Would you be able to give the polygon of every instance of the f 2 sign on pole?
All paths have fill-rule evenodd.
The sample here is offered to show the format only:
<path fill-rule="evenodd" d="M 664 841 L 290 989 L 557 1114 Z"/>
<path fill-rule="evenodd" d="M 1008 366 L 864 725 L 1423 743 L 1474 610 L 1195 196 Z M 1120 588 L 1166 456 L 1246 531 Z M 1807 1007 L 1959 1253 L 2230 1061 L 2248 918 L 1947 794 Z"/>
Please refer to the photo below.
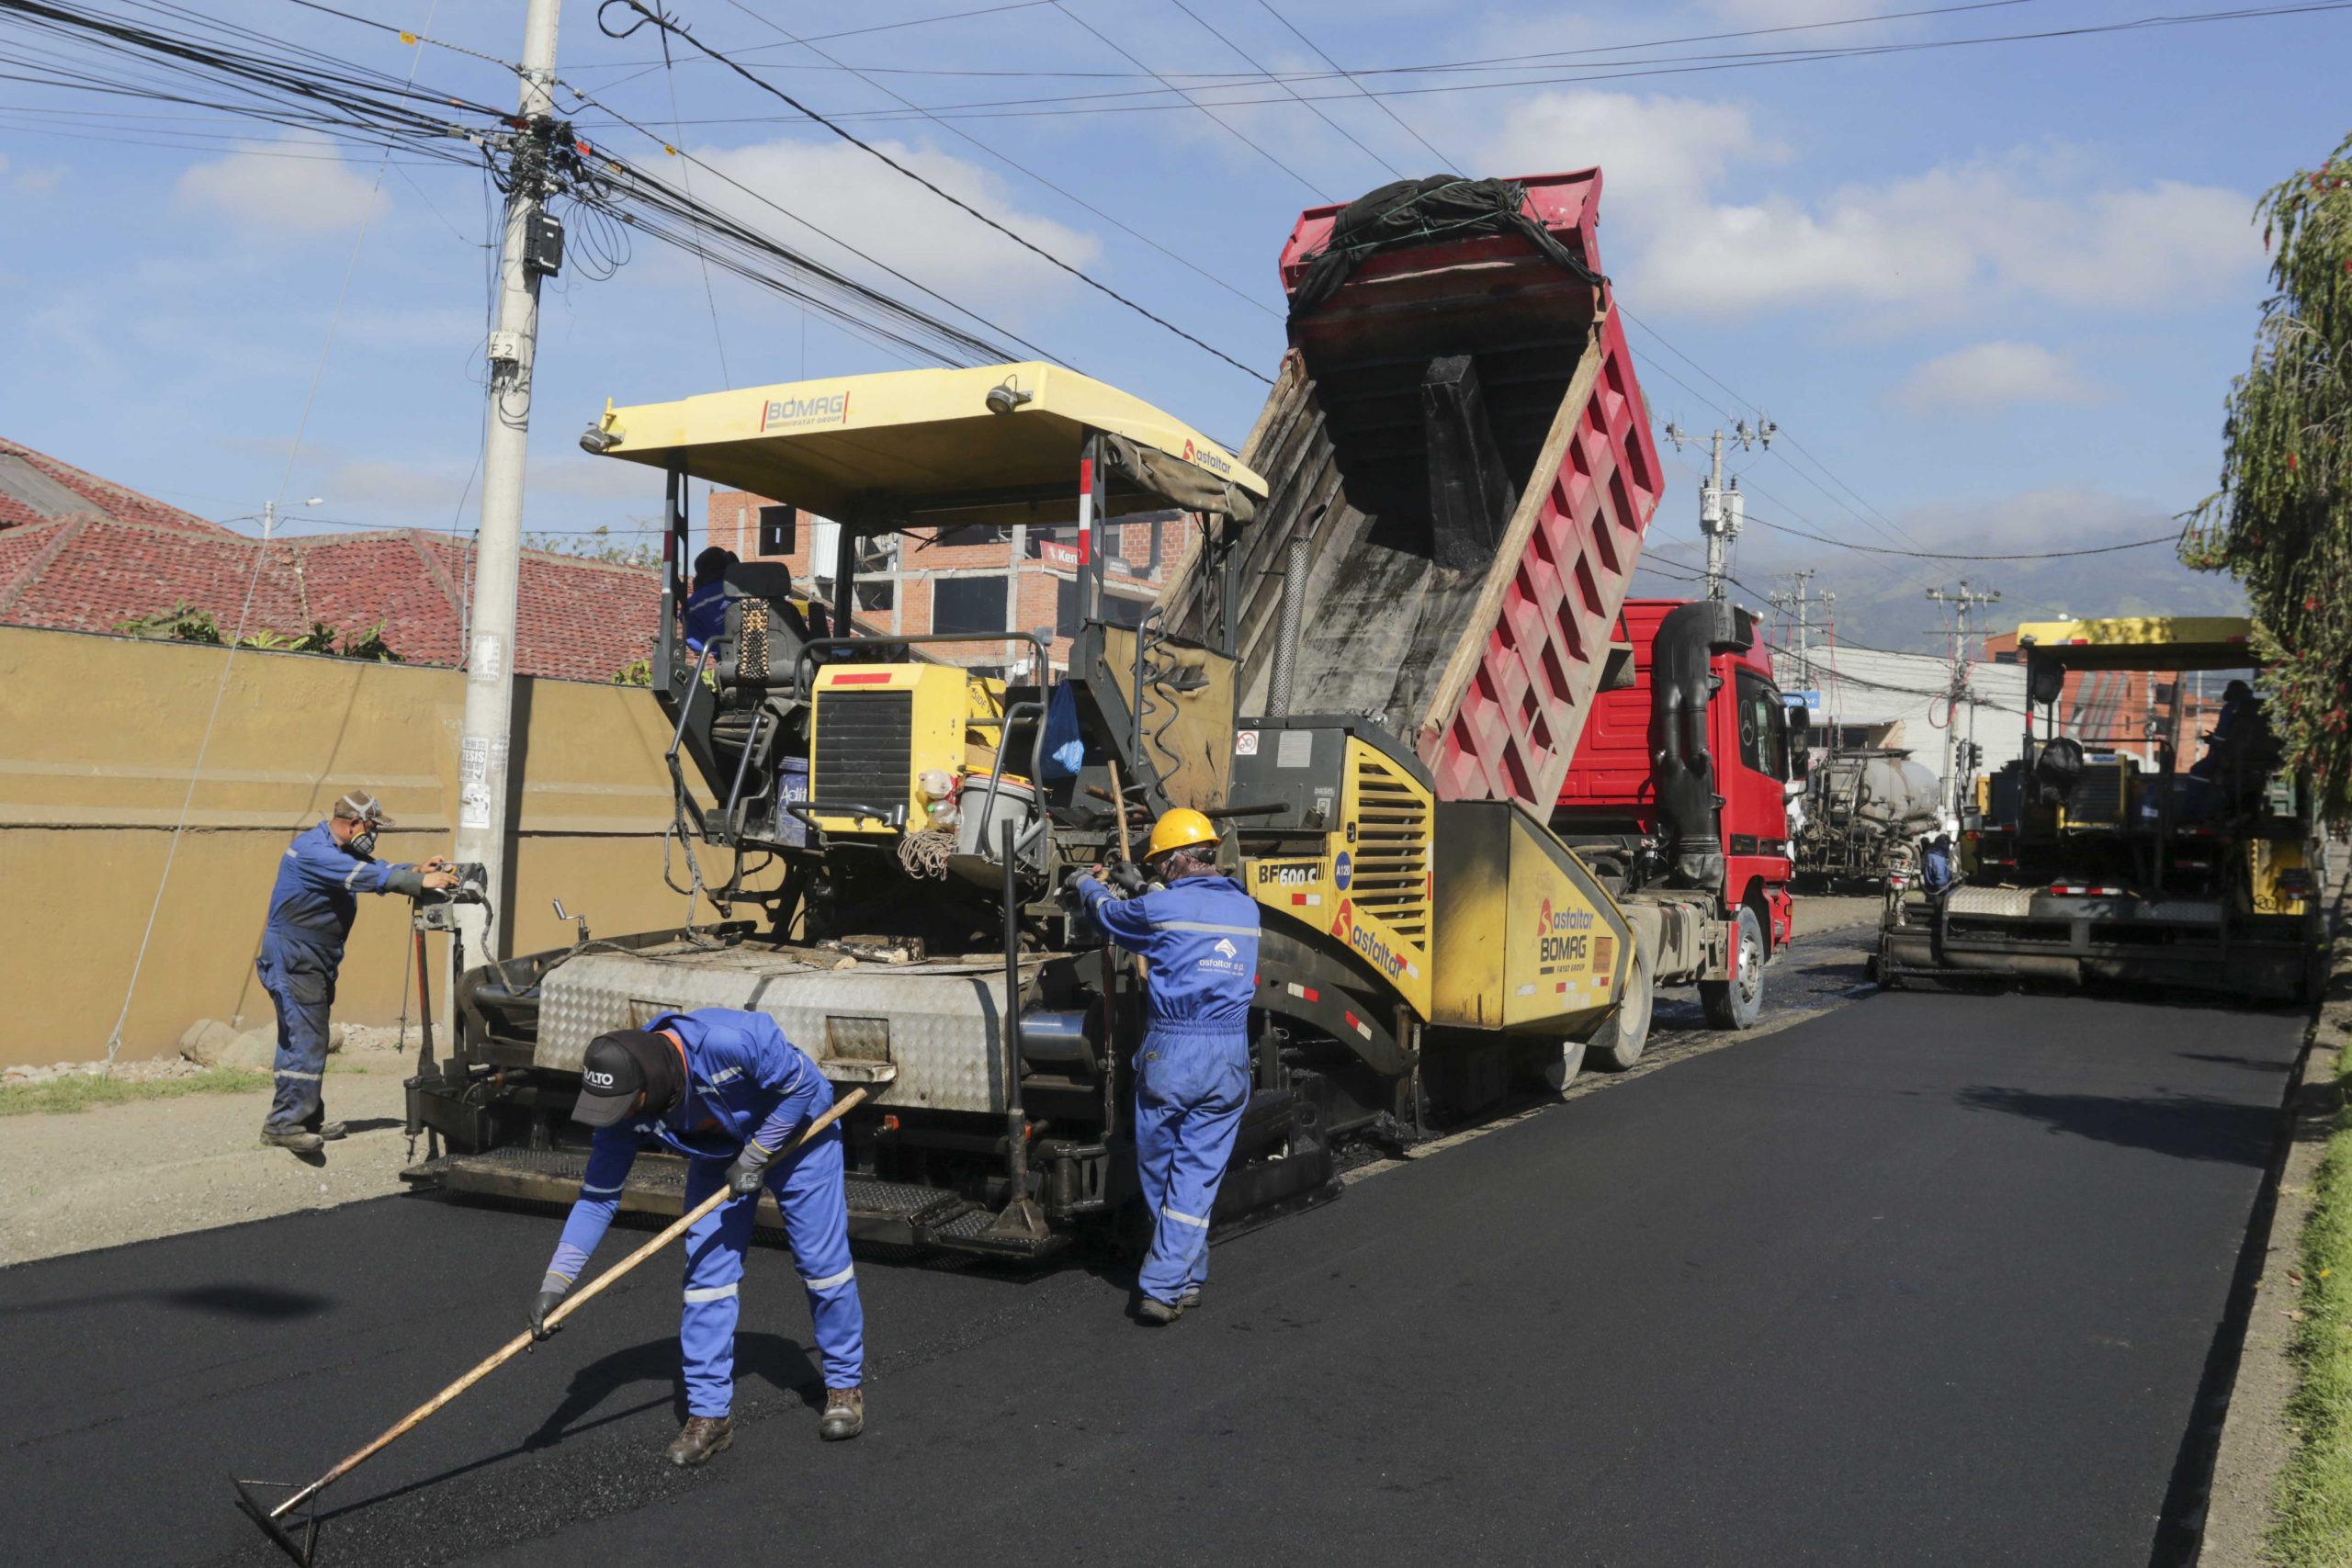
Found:
<path fill-rule="evenodd" d="M 518 129 L 512 141 L 497 319 L 491 339 L 481 507 L 477 539 L 459 770 L 459 803 L 454 858 L 484 864 L 492 903 L 458 905 L 459 941 L 452 949 L 484 963 L 501 956 L 509 752 L 522 515 L 540 279 L 560 266 L 560 236 L 542 207 L 549 134 L 560 0 L 529 0 L 522 60 Z M 454 974 L 444 998 L 454 998 Z"/>

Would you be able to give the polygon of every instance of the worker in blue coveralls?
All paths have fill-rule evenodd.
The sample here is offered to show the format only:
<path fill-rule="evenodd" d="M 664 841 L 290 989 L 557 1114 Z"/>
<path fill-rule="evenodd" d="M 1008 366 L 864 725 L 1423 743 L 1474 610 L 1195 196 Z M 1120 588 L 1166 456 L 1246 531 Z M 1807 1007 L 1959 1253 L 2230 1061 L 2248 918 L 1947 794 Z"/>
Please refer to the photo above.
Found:
<path fill-rule="evenodd" d="M 596 1129 L 580 1191 L 527 1317 L 536 1338 L 548 1337 L 547 1319 L 586 1264 L 617 1209 L 626 1179 L 641 1145 L 650 1140 L 688 1157 L 684 1203 L 691 1210 L 724 1185 L 736 1194 L 687 1232 L 681 1336 L 688 1417 L 665 1456 L 679 1467 L 699 1466 L 729 1447 L 738 1292 L 760 1190 L 773 1189 L 806 1291 L 827 1387 L 819 1436 L 831 1442 L 856 1437 L 863 1429 L 863 1313 L 849 1247 L 842 1131 L 837 1124 L 786 1153 L 792 1133 L 831 1107 L 831 1088 L 814 1063 L 763 1014 L 714 1008 L 657 1016 L 644 1031 L 616 1031 L 595 1038 L 585 1051 L 573 1119 Z"/>
<path fill-rule="evenodd" d="M 739 563 L 739 558 L 729 550 L 713 545 L 697 553 L 694 565 L 694 577 L 684 612 L 684 633 L 687 649 L 698 655 L 708 643 L 726 634 L 726 600 L 724 576 L 728 568 Z"/>
<path fill-rule="evenodd" d="M 340 796 L 329 818 L 295 837 L 281 857 L 255 969 L 277 1015 L 275 1096 L 264 1125 L 262 1140 L 316 1164 L 324 1143 L 345 1137 L 345 1123 L 325 1121 L 322 1093 L 332 1005 L 348 934 L 356 917 L 357 893 L 417 895 L 448 889 L 458 879 L 448 861 L 438 857 L 418 865 L 381 863 L 371 858 L 379 829 L 392 824 L 371 794 L 358 789 Z"/>
<path fill-rule="evenodd" d="M 1135 1138 L 1139 1181 L 1153 1224 L 1153 1240 L 1139 1276 L 1136 1314 L 1145 1324 L 1166 1325 L 1200 1303 L 1206 1275 L 1209 1221 L 1251 1089 L 1249 1014 L 1256 986 L 1260 925 L 1257 904 L 1237 881 L 1216 872 L 1216 830 L 1199 811 L 1177 807 L 1154 824 L 1146 863 L 1163 886 L 1124 900 L 1091 874 L 1073 879 L 1075 898 L 1111 939 L 1148 962 L 1148 1028 L 1136 1059 Z"/>

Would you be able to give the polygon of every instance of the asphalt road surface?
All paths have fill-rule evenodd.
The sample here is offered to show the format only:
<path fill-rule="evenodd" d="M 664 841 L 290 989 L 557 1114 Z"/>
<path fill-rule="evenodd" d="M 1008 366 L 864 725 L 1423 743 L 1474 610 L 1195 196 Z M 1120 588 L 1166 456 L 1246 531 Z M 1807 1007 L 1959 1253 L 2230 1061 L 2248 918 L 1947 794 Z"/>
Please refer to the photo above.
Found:
<path fill-rule="evenodd" d="M 677 1472 L 658 1461 L 677 1420 L 674 1269 L 654 1264 L 329 1494 L 322 1562 L 1055 1562 L 2145 1563 L 2177 1550 L 2199 1399 L 2262 1174 L 2301 1021 L 2292 1016 L 2069 998 L 1842 996 L 1860 976 L 1819 948 L 1814 967 L 1831 1010 L 1590 1094 L 1352 1184 L 1340 1201 L 1219 1245 L 1205 1309 L 1162 1331 L 1125 1321 L 1124 1282 L 1076 1269 L 1029 1276 L 865 1259 L 870 1430 L 854 1444 L 820 1445 L 802 1299 L 782 1252 L 757 1248 L 745 1284 L 736 1447 L 704 1472 Z M 9 1501 L 1 1557 L 26 1563 L 266 1563 L 275 1554 L 231 1506 L 228 1475 L 307 1479 L 514 1331 L 555 1237 L 555 1220 L 410 1196 L 0 1270 L 0 1482 Z"/>

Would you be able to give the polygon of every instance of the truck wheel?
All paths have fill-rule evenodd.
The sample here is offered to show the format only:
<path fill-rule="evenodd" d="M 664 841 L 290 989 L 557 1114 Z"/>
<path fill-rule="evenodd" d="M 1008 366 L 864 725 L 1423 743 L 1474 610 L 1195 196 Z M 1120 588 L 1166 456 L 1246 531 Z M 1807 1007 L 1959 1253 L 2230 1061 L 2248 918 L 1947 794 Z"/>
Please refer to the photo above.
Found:
<path fill-rule="evenodd" d="M 1587 1042 L 1562 1039 L 1556 1045 L 1544 1051 L 1532 1076 L 1536 1092 L 1565 1093 L 1581 1072 L 1589 1049 Z"/>
<path fill-rule="evenodd" d="M 1708 1024 L 1716 1029 L 1736 1031 L 1750 1027 L 1759 1015 L 1763 995 L 1766 952 L 1761 926 L 1752 907 L 1744 905 L 1738 909 L 1733 931 L 1736 956 L 1736 978 L 1726 981 L 1702 981 L 1699 989 Z"/>
<path fill-rule="evenodd" d="M 1636 937 L 1619 1005 L 1591 1037 L 1589 1047 L 1590 1059 L 1605 1071 L 1623 1071 L 1634 1066 L 1645 1052 L 1654 1010 L 1653 983 L 1654 957 L 1647 944 Z"/>

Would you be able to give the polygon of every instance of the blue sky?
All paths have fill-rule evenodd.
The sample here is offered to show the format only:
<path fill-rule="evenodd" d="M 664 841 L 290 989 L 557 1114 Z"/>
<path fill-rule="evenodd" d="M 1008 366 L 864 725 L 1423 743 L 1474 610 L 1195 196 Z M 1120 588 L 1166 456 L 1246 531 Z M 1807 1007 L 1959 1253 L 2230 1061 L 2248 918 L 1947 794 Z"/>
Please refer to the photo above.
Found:
<path fill-rule="evenodd" d="M 1857 0 L 1705 0 L 1672 6 L 1442 7 L 1352 0 L 1066 0 L 832 39 L 820 47 L 926 107 L 1028 99 L 949 122 L 1183 258 L 1177 261 L 926 118 L 854 121 L 932 177 L 1237 357 L 1271 372 L 1283 343 L 1274 260 L 1299 209 L 1437 166 L 1430 149 L 1364 97 L 1219 107 L 1231 130 L 1165 93 L 1082 23 L 1162 73 L 1323 70 L 1283 17 L 1352 70 L 1572 51 L 1504 72 L 1370 76 L 1373 86 L 1520 85 L 1393 96 L 1386 106 L 1467 174 L 1604 167 L 1601 238 L 1656 414 L 1695 432 L 1762 410 L 1784 431 L 1772 451 L 1737 455 L 1754 513 L 1855 542 L 1985 551 L 2063 548 L 2152 536 L 2213 486 L 2226 382 L 2244 365 L 2265 276 L 2251 207 L 2261 187 L 2324 156 L 2348 127 L 2340 81 L 2352 11 L 1793 64 L 1587 79 L 1630 54 L 1720 56 L 1812 43 L 1898 44 L 2112 23 L 2156 14 L 2153 0 L 2037 0 L 1908 19 Z M 99 118 L 77 111 L 175 112 L 11 83 L 0 87 L 0 433 L 215 517 L 254 513 L 269 498 L 324 497 L 309 525 L 472 526 L 489 197 L 479 171 L 407 162 L 220 120 Z M 707 62 L 651 69 L 651 35 L 609 39 L 572 0 L 559 48 L 565 80 L 673 141 L 813 225 L 1209 431 L 1238 440 L 1263 395 L 1260 384 L 1001 243 L 899 176 Z M 897 367 L 902 362 L 781 300 L 644 240 L 609 279 L 576 265 L 547 289 L 526 525 L 538 531 L 644 527 L 658 503 L 649 475 L 581 454 L 575 436 L 606 397 L 641 402 L 734 385 Z M 802 36 L 972 9 L 978 0 L 880 0 L 854 8 L 770 0 L 673 0 L 697 34 L 828 112 L 896 111 L 895 100 L 765 24 Z M 273 0 L 207 9 L 326 52 L 494 103 L 514 93 L 496 65 Z M 2001 570 L 1864 557 L 1755 527 L 1740 547 L 1745 581 L 1809 563 L 1852 601 L 1916 602 L 1922 584 Z M 521 0 L 353 0 L 352 10 L 503 59 L 518 48 Z M 2159 549 L 2018 578 L 2085 612 L 2102 591 L 2211 597 Z M 1657 559 L 1699 558 L 1689 473 L 1679 471 L 1652 538 Z M 1863 25 L 1612 52 L 1621 45 L 1861 17 Z M 582 133 L 626 156 L 681 165 L 589 108 Z M 749 203 L 741 215 L 832 262 L 831 242 Z M 1916 626 L 1872 621 L 1877 637 L 1933 639 L 1924 604 Z"/>

